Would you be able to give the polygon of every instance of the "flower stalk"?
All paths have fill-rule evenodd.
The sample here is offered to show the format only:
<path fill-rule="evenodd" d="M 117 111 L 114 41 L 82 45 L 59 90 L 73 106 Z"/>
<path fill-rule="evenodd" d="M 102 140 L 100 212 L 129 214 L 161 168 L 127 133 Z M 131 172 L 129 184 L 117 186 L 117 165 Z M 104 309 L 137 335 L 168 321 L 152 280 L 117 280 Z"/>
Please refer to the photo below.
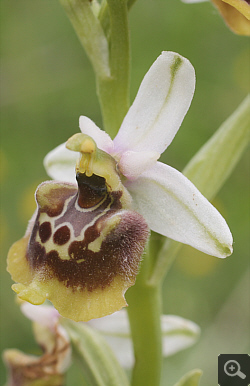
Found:
<path fill-rule="evenodd" d="M 136 361 L 133 371 L 131 386 L 137 386 L 143 385 L 146 386 L 158 386 L 160 383 L 162 363 L 162 338 L 160 318 L 162 312 L 161 307 L 161 285 L 150 285 L 148 278 L 151 268 L 151 262 L 148 248 L 147 253 L 142 264 L 141 270 L 137 278 L 136 284 L 130 288 L 126 295 L 127 300 L 129 305 L 128 309 L 128 313 L 134 348 L 134 353 Z"/>

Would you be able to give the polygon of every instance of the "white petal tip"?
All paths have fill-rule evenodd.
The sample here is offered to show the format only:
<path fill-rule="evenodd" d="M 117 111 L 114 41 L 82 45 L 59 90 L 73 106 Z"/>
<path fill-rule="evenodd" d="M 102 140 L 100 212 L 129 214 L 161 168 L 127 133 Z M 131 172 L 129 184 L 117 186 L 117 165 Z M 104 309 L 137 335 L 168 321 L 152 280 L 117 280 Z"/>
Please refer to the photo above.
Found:
<path fill-rule="evenodd" d="M 220 254 L 217 255 L 219 256 L 215 256 L 221 258 L 225 258 L 231 255 L 232 255 L 233 251 L 233 249 L 232 245 L 224 245 L 226 246 L 221 246 L 220 250 Z"/>

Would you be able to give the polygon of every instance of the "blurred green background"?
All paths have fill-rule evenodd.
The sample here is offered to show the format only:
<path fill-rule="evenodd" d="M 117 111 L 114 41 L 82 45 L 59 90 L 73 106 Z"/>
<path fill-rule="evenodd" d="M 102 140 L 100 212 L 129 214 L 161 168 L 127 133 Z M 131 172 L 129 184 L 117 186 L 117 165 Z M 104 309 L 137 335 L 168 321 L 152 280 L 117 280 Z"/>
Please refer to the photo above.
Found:
<path fill-rule="evenodd" d="M 43 159 L 46 153 L 78 131 L 78 119 L 80 115 L 87 115 L 101 127 L 101 115 L 95 91 L 94 75 L 89 62 L 58 0 L 1 0 L 1 229 L 1 351 L 6 348 L 18 348 L 28 353 L 35 353 L 37 349 L 31 330 L 31 324 L 20 312 L 11 289 L 12 282 L 6 270 L 6 257 L 8 249 L 12 243 L 23 236 L 28 221 L 34 211 L 34 192 L 37 185 L 48 178 L 43 167 Z M 175 51 L 188 58 L 195 67 L 197 79 L 196 92 L 190 109 L 174 141 L 162 158 L 163 161 L 180 170 L 232 112 L 244 98 L 249 88 L 249 51 L 247 38 L 234 35 L 225 25 L 217 12 L 210 3 L 188 5 L 176 0 L 138 0 L 130 12 L 132 60 L 131 95 L 132 100 L 145 73 L 162 50 Z M 162 385 L 170 386 L 178 380 L 183 373 L 197 367 L 204 370 L 201 386 L 217 385 L 217 357 L 219 353 L 249 353 L 249 262 L 249 202 L 248 161 L 246 153 L 213 203 L 227 220 L 234 237 L 234 254 L 225 261 L 208 256 L 188 247 L 183 247 L 164 284 L 163 312 L 169 314 L 175 314 L 193 320 L 201 326 L 202 332 L 199 342 L 195 346 L 164 360 L 164 367 Z M 71 377 L 66 386 L 82 385 L 78 373 L 71 370 Z M 1 385 L 5 380 L 5 369 L 1 362 Z"/>

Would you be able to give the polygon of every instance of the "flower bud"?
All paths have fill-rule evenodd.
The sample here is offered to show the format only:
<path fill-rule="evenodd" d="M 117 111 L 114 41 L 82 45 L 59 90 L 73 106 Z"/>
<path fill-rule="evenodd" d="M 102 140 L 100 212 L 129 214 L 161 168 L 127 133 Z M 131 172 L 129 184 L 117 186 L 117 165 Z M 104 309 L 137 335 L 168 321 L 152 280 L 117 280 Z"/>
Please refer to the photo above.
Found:
<path fill-rule="evenodd" d="M 8 386 L 36 386 L 40 385 L 47 386 L 59 386 L 64 384 L 65 379 L 65 374 L 68 369 L 71 362 L 71 348 L 69 336 L 66 331 L 59 323 L 59 316 L 54 308 L 50 306 L 33 306 L 28 303 L 21 304 L 21 310 L 26 314 L 29 319 L 33 320 L 33 329 L 36 341 L 42 349 L 43 353 L 41 356 L 29 355 L 15 349 L 9 349 L 4 351 L 3 356 L 4 361 L 8 369 Z"/>

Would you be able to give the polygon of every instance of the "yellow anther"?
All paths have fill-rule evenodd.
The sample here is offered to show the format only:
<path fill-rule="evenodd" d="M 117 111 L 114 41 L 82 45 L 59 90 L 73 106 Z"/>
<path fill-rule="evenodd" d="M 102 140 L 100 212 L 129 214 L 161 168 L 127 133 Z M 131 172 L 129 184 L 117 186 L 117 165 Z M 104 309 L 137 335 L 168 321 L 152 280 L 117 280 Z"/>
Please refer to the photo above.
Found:
<path fill-rule="evenodd" d="M 88 137 L 89 138 L 84 139 L 82 143 L 81 142 L 80 151 L 82 153 L 93 153 L 96 149 L 96 145 L 92 138 Z"/>
<path fill-rule="evenodd" d="M 67 144 L 66 142 L 66 147 L 70 150 L 82 153 L 93 153 L 97 149 L 95 141 L 89 136 L 85 134 L 81 133 L 77 133 L 68 139 Z"/>

